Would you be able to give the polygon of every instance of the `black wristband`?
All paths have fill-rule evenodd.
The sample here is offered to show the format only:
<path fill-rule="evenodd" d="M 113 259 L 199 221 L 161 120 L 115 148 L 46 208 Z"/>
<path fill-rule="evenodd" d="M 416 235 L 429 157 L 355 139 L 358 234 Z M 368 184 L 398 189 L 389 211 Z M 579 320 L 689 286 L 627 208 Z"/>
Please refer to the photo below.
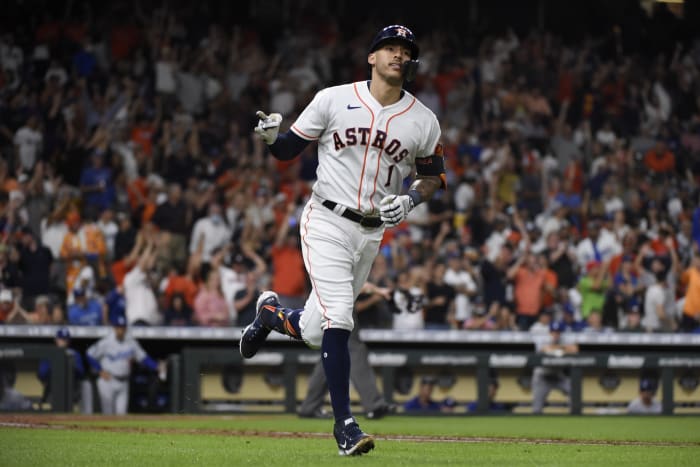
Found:
<path fill-rule="evenodd" d="M 407 195 L 412 199 L 414 207 L 415 206 L 422 202 L 422 198 L 420 194 L 417 190 L 413 189 L 412 189 L 407 192 Z"/>

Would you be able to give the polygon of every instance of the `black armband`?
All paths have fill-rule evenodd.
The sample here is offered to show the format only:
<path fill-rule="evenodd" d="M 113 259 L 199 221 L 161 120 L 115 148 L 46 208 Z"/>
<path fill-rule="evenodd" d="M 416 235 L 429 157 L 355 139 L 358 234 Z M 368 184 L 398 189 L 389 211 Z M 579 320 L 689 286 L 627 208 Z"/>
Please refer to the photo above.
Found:
<path fill-rule="evenodd" d="M 445 172 L 444 157 L 435 155 L 430 156 L 416 159 L 416 174 L 423 176 L 440 176 L 446 173 Z"/>
<path fill-rule="evenodd" d="M 416 172 L 418 176 L 440 177 L 442 183 L 442 189 L 446 188 L 446 175 L 444 161 L 444 157 L 440 155 L 433 155 L 423 158 L 416 158 Z"/>

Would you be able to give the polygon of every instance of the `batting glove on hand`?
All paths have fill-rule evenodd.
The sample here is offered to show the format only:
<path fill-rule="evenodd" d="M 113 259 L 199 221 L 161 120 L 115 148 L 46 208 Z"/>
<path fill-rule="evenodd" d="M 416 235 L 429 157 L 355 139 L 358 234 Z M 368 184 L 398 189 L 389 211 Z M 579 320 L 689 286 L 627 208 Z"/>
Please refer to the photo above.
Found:
<path fill-rule="evenodd" d="M 267 145 L 273 144 L 277 138 L 279 130 L 279 128 L 283 118 L 281 114 L 277 113 L 273 113 L 268 116 L 263 111 L 257 111 L 256 114 L 260 120 L 254 130 Z"/>
<path fill-rule="evenodd" d="M 380 217 L 387 227 L 393 227 L 401 223 L 406 218 L 408 214 L 414 207 L 413 199 L 407 195 L 388 195 L 381 200 L 379 209 Z"/>

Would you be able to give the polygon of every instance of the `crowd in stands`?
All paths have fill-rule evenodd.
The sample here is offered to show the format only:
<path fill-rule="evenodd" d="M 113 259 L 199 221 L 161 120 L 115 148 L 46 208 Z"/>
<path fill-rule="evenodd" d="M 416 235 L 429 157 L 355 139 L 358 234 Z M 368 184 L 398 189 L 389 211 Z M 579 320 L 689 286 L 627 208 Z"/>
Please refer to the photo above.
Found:
<path fill-rule="evenodd" d="M 287 127 L 321 87 L 367 78 L 366 55 L 369 40 L 382 24 L 366 24 L 347 34 L 331 21 L 311 19 L 294 33 L 282 30 L 272 43 L 252 27 L 211 23 L 205 28 L 188 28 L 187 11 L 159 6 L 145 12 L 136 7 L 124 11 L 63 18 L 37 13 L 30 33 L 5 30 L 0 42 L 0 323 L 102 325 L 123 312 L 131 325 L 244 326 L 253 319 L 259 290 L 274 288 L 288 307 L 302 307 L 309 288 L 301 258 L 298 217 L 315 178 L 316 158 L 313 145 L 291 162 L 277 162 L 252 132 L 259 108 L 282 113 Z M 482 37 L 476 49 L 465 52 L 451 45 L 449 30 L 416 31 L 421 48 L 419 76 L 409 89 L 434 112 L 442 125 L 449 188 L 417 207 L 402 225 L 388 230 L 370 280 L 395 290 L 393 299 L 359 316 L 363 327 L 493 330 L 547 329 L 551 321 L 562 321 L 573 332 L 693 332 L 700 326 L 700 40 L 686 41 L 664 54 L 626 54 L 618 36 L 606 37 L 604 51 L 596 37 L 570 43 L 553 34 L 534 30 L 522 35 L 510 30 Z"/>

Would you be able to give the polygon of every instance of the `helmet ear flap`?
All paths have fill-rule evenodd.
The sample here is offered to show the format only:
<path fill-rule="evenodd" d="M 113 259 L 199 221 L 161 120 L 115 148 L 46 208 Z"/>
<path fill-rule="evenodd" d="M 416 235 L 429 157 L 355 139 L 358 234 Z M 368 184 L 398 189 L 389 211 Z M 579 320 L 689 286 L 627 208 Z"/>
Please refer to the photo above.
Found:
<path fill-rule="evenodd" d="M 402 65 L 402 73 L 403 77 L 406 82 L 412 82 L 416 77 L 419 65 L 419 60 L 407 60 Z"/>

